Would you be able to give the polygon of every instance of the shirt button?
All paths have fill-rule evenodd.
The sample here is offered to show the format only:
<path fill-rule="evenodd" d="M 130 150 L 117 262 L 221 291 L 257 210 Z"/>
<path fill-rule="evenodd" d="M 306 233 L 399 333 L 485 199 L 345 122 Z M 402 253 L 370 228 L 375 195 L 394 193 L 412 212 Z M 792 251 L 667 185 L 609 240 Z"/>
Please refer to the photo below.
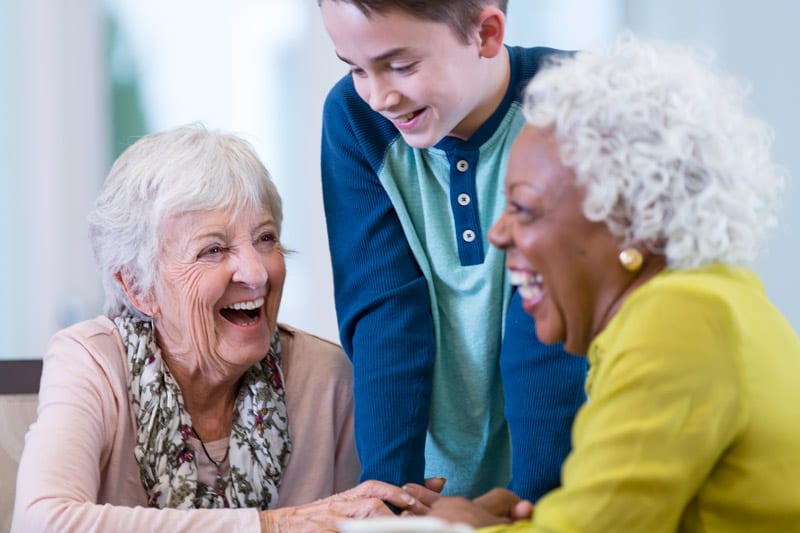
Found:
<path fill-rule="evenodd" d="M 457 162 L 456 166 L 457 170 L 461 172 L 465 172 L 469 169 L 469 165 L 468 161 L 462 159 Z"/>
<path fill-rule="evenodd" d="M 462 206 L 467 206 L 471 201 L 471 199 L 469 195 L 465 193 L 462 193 L 458 195 L 457 200 L 458 204 Z"/>
<path fill-rule="evenodd" d="M 465 230 L 462 234 L 462 237 L 464 241 L 470 243 L 474 241 L 476 237 L 475 232 L 471 230 L 467 229 L 469 230 Z"/>

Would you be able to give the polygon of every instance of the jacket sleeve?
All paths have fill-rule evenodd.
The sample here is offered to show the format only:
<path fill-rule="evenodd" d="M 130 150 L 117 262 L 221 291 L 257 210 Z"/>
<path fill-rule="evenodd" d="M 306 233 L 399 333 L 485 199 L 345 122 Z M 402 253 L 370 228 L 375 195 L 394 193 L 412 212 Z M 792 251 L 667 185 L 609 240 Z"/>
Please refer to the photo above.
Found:
<path fill-rule="evenodd" d="M 423 481 L 425 440 L 428 424 L 435 342 L 427 283 L 411 251 L 397 215 L 377 175 L 383 153 L 391 133 L 391 124 L 376 123 L 380 118 L 353 92 L 351 80 L 345 77 L 329 94 L 324 109 L 321 154 L 322 185 L 335 288 L 335 300 L 342 345 L 354 365 L 355 437 L 362 468 L 362 479 L 377 479 L 395 484 Z"/>

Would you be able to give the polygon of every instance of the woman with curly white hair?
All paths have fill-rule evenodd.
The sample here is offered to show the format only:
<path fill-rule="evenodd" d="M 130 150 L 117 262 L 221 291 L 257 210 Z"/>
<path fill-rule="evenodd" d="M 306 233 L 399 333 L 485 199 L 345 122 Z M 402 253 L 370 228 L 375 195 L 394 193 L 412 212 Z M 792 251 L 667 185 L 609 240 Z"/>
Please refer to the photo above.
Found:
<path fill-rule="evenodd" d="M 562 468 L 562 486 L 540 499 L 534 507 L 499 488 L 474 502 L 444 497 L 433 503 L 433 515 L 481 526 L 528 518 L 491 531 L 800 531 L 800 339 L 779 311 L 771 304 L 758 277 L 749 268 L 775 219 L 786 175 L 770 158 L 771 130 L 745 110 L 745 90 L 734 80 L 714 73 L 707 59 L 684 48 L 644 43 L 627 34 L 607 56 L 582 53 L 557 59 L 528 85 L 524 109 L 527 122 L 511 150 L 506 180 L 507 208 L 490 232 L 491 243 L 505 250 L 512 283 L 518 285 L 526 311 L 535 317 L 537 334 L 545 343 L 563 342 L 568 352 L 588 355 L 590 366 L 586 387 L 589 399 L 573 423 L 573 449 Z"/>

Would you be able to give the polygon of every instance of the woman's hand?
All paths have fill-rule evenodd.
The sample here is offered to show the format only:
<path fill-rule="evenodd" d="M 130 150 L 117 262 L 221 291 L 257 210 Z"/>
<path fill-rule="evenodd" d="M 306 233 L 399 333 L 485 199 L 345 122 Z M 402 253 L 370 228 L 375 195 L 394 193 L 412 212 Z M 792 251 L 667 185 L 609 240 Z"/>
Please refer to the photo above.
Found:
<path fill-rule="evenodd" d="M 507 518 L 511 522 L 532 517 L 533 505 L 529 500 L 523 500 L 514 493 L 506 489 L 496 488 L 473 500 L 473 503 L 481 507 L 489 513 L 495 516 Z"/>
<path fill-rule="evenodd" d="M 440 497 L 430 504 L 431 510 L 428 515 L 440 518 L 450 523 L 464 523 L 477 528 L 507 523 L 530 517 L 533 510 L 532 504 L 526 500 L 522 500 L 512 492 L 505 489 L 497 488 L 473 500 L 457 497 Z"/>
<path fill-rule="evenodd" d="M 425 514 L 430 508 L 401 488 L 387 483 L 371 480 L 362 483 L 351 489 L 317 501 L 302 505 L 260 512 L 261 530 L 266 533 L 289 532 L 305 532 L 338 531 L 337 524 L 340 520 L 364 518 L 379 516 L 393 516 L 392 511 L 385 505 L 384 501 L 412 514 Z"/>

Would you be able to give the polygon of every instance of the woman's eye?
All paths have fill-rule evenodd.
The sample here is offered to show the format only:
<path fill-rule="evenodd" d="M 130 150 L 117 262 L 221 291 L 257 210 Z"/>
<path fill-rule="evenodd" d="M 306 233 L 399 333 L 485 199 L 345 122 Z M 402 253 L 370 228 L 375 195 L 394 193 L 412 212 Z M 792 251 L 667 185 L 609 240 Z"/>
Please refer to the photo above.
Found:
<path fill-rule="evenodd" d="M 508 202 L 507 207 L 508 212 L 514 214 L 521 212 L 523 210 L 520 205 L 513 202 Z"/>
<path fill-rule="evenodd" d="M 213 245 L 203 250 L 198 256 L 200 258 L 204 257 L 208 257 L 220 254 L 224 251 L 224 247 L 217 245 Z"/>
<path fill-rule="evenodd" d="M 519 218 L 524 218 L 528 219 L 533 218 L 534 214 L 532 210 L 520 204 L 513 202 L 508 202 L 507 206 L 507 210 L 510 214 L 515 216 Z"/>
<path fill-rule="evenodd" d="M 268 232 L 263 234 L 258 237 L 257 242 L 263 247 L 271 247 L 275 245 L 278 240 L 276 234 L 271 232 Z"/>

